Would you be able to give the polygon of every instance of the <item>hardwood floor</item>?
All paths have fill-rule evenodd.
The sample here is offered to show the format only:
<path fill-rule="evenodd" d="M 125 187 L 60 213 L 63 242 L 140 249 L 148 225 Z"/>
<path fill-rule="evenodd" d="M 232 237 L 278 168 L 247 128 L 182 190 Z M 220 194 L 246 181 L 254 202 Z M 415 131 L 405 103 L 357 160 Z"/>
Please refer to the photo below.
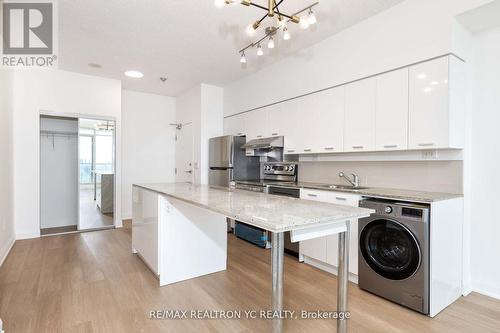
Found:
<path fill-rule="evenodd" d="M 249 310 L 268 309 L 270 301 L 270 251 L 260 249 L 233 237 L 229 237 L 228 270 L 160 288 L 156 279 L 137 256 L 130 253 L 131 243 L 130 228 L 48 237 L 17 242 L 0 270 L 0 313 L 6 333 L 21 332 L 248 332 L 269 332 L 271 322 L 264 320 L 149 320 L 149 311 L 167 309 L 178 310 L 205 309 L 228 310 Z M 360 290 L 353 284 L 349 284 L 349 306 L 352 318 L 349 322 L 349 332 L 500 332 L 500 301 L 476 294 L 461 299 L 432 319 Z M 285 261 L 285 308 L 292 310 L 336 310 L 336 281 L 335 277 L 287 257 Z M 285 332 L 335 332 L 336 324 L 335 320 L 286 320 Z"/>

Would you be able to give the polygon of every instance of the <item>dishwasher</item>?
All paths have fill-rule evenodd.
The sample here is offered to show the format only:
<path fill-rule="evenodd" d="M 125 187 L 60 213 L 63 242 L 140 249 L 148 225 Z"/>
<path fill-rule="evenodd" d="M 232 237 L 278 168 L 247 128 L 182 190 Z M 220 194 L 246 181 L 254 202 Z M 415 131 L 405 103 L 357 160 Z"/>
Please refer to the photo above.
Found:
<path fill-rule="evenodd" d="M 274 185 L 267 185 L 267 192 L 268 194 L 284 196 L 296 198 L 300 198 L 300 188 L 292 186 Z M 290 232 L 285 232 L 284 237 L 284 251 L 288 254 L 298 258 L 299 254 L 299 242 L 292 243 L 291 241 Z"/>

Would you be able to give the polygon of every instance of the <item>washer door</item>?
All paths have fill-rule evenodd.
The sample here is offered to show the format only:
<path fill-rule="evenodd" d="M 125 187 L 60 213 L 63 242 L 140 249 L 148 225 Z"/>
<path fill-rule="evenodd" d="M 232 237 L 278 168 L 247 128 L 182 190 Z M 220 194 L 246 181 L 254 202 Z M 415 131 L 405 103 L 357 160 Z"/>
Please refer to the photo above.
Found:
<path fill-rule="evenodd" d="M 363 257 L 367 264 L 378 274 L 388 279 L 395 280 L 402 280 L 413 276 L 417 271 L 420 265 L 422 255 L 420 247 L 415 237 L 408 228 L 396 221 L 385 219 L 376 219 L 365 226 L 360 235 L 360 249 Z"/>

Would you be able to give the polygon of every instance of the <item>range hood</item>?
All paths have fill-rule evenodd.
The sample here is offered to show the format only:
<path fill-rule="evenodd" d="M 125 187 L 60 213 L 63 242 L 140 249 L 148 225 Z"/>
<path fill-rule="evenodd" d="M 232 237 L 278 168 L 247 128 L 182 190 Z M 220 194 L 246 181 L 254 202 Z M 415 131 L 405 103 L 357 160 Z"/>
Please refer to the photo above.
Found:
<path fill-rule="evenodd" d="M 280 136 L 276 137 L 272 137 L 256 139 L 248 141 L 245 145 L 242 146 L 243 149 L 252 149 L 256 150 L 261 149 L 265 150 L 266 149 L 271 150 L 277 148 L 283 148 L 284 146 L 284 138 L 283 136 Z"/>

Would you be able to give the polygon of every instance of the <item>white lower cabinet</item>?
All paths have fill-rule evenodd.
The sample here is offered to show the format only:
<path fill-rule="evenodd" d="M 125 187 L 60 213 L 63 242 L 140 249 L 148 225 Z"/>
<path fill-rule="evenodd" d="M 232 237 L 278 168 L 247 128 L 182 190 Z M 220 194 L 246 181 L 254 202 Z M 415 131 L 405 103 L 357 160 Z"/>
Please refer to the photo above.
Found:
<path fill-rule="evenodd" d="M 299 252 L 301 256 L 305 256 L 320 262 L 329 266 L 333 266 L 335 271 L 338 266 L 338 234 L 320 238 L 300 242 Z M 340 192 L 326 191 L 305 189 L 301 189 L 301 199 L 312 200 L 358 207 L 361 196 L 355 194 Z M 358 275 L 358 220 L 354 219 L 350 221 L 349 252 L 349 272 L 354 275 Z"/>

